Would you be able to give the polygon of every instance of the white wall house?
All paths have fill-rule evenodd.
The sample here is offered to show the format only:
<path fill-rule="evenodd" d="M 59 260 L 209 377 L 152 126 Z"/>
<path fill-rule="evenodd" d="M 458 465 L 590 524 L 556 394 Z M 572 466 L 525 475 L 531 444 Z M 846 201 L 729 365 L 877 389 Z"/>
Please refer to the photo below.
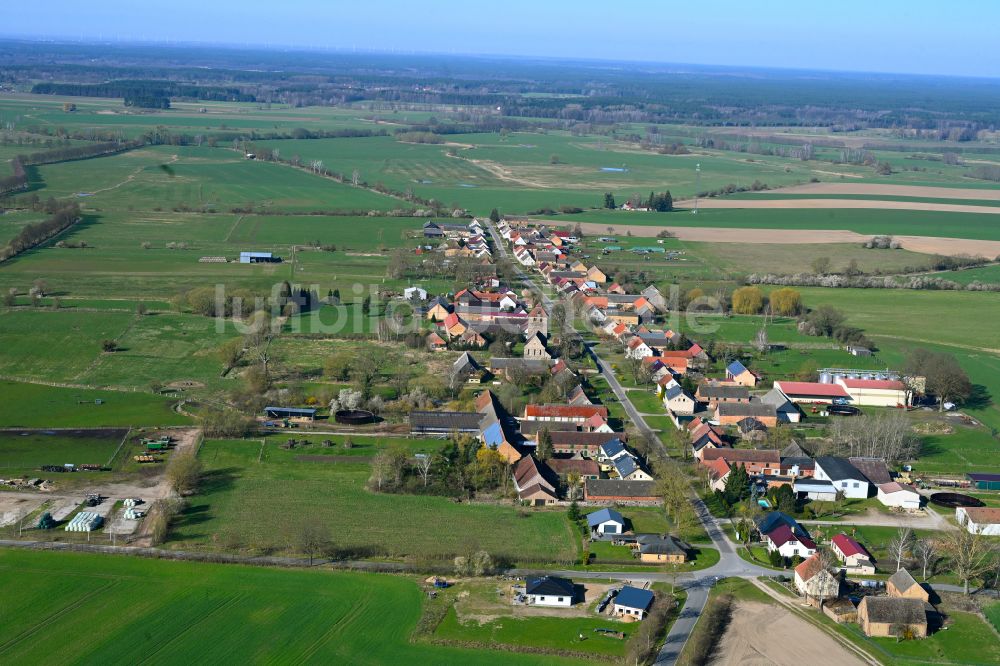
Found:
<path fill-rule="evenodd" d="M 528 578 L 526 585 L 526 594 L 529 604 L 556 607 L 571 607 L 574 601 L 575 591 L 573 582 L 569 579 L 553 576 L 545 576 L 537 578 Z"/>
<path fill-rule="evenodd" d="M 956 509 L 956 517 L 959 523 L 965 522 L 966 529 L 971 533 L 976 533 L 995 536 L 1000 536 L 1000 508 L 986 507 L 960 507 Z"/>
<path fill-rule="evenodd" d="M 822 456 L 815 459 L 815 467 L 814 478 L 823 481 L 830 481 L 837 491 L 841 491 L 846 498 L 855 499 L 863 499 L 868 497 L 870 492 L 870 484 L 867 478 L 845 458 L 829 456 Z"/>

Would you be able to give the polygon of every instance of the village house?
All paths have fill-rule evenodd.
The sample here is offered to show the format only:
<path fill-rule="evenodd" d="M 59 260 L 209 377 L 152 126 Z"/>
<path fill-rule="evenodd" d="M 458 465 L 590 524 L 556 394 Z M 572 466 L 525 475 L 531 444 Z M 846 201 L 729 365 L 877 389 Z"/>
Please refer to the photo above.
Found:
<path fill-rule="evenodd" d="M 531 454 L 522 458 L 515 464 L 512 472 L 515 486 L 519 499 L 535 506 L 540 506 L 557 502 L 556 487 L 552 480 L 553 475 L 544 463 L 536 459 Z"/>
<path fill-rule="evenodd" d="M 694 414 L 697 403 L 681 386 L 675 384 L 669 388 L 663 391 L 662 400 L 666 408 L 675 414 L 680 415 L 690 415 Z"/>
<path fill-rule="evenodd" d="M 564 431 L 554 430 L 550 432 L 554 452 L 559 453 L 584 455 L 595 459 L 599 454 L 601 445 L 616 440 L 620 442 L 626 437 L 625 433 L 611 433 Z"/>
<path fill-rule="evenodd" d="M 779 422 L 788 423 L 799 423 L 801 419 L 802 415 L 798 408 L 778 389 L 772 388 L 769 392 L 760 398 L 760 402 L 773 408 Z"/>
<path fill-rule="evenodd" d="M 868 551 L 858 542 L 846 534 L 841 533 L 834 536 L 831 542 L 831 549 L 849 572 L 869 575 L 873 575 L 875 571 L 874 560 Z"/>
<path fill-rule="evenodd" d="M 654 599 L 654 593 L 650 590 L 641 589 L 630 586 L 624 586 L 615 597 L 612 611 L 615 616 L 626 618 L 633 618 L 637 620 L 642 620 L 645 616 Z"/>
<path fill-rule="evenodd" d="M 797 478 L 807 477 L 809 478 L 813 477 L 815 469 L 815 462 L 808 452 L 804 449 L 798 441 L 793 441 L 783 449 L 780 454 L 781 460 L 781 474 L 791 476 Z"/>
<path fill-rule="evenodd" d="M 641 467 L 637 459 L 631 455 L 622 455 L 611 461 L 614 472 L 619 479 L 630 481 L 651 481 L 653 477 Z"/>
<path fill-rule="evenodd" d="M 837 491 L 841 492 L 846 498 L 855 499 L 863 499 L 869 497 L 869 481 L 848 459 L 831 456 L 822 456 L 815 459 L 815 467 L 814 479 L 822 481 L 830 481 Z"/>
<path fill-rule="evenodd" d="M 715 421 L 720 425 L 737 425 L 746 418 L 753 418 L 766 427 L 776 427 L 778 418 L 773 406 L 757 401 L 747 402 L 720 402 L 714 407 L 715 413 Z"/>
<path fill-rule="evenodd" d="M 587 479 L 595 479 L 600 478 L 600 468 L 597 462 L 591 459 L 577 458 L 550 458 L 547 462 L 550 469 L 562 480 L 568 481 L 570 475 L 574 474 L 579 478 L 581 482 Z"/>
<path fill-rule="evenodd" d="M 779 452 L 774 450 L 760 449 L 747 449 L 715 448 L 702 451 L 701 462 L 705 464 L 718 459 L 723 459 L 731 466 L 738 464 L 744 467 L 750 476 L 759 474 L 768 475 L 779 475 L 781 467 Z"/>
<path fill-rule="evenodd" d="M 732 362 L 726 369 L 726 380 L 733 383 L 750 388 L 756 387 L 759 380 L 758 376 L 750 370 L 745 367 L 739 360 Z"/>
<path fill-rule="evenodd" d="M 821 602 L 838 598 L 840 594 L 840 579 L 824 567 L 819 553 L 814 553 L 797 565 L 794 570 L 794 585 L 801 595 L 811 602 Z"/>
<path fill-rule="evenodd" d="M 924 603 L 916 599 L 905 598 L 864 596 L 858 607 L 858 622 L 865 635 L 871 637 L 903 637 L 924 638 L 927 634 L 927 621 Z"/>
<path fill-rule="evenodd" d="M 558 607 L 571 607 L 575 601 L 576 592 L 574 583 L 569 579 L 553 576 L 544 576 L 533 578 L 528 578 L 526 582 L 525 593 L 528 599 L 528 603 L 532 605 Z"/>
<path fill-rule="evenodd" d="M 624 533 L 625 529 L 625 522 L 622 514 L 613 509 L 605 508 L 586 515 L 588 526 L 592 535 L 602 536 L 607 535 L 619 535 Z"/>
<path fill-rule="evenodd" d="M 671 535 L 644 534 L 637 536 L 636 541 L 633 546 L 638 552 L 640 561 L 644 563 L 669 564 L 682 564 L 687 561 L 690 548 L 688 544 Z"/>
<path fill-rule="evenodd" d="M 716 492 L 722 492 L 726 489 L 726 485 L 731 469 L 730 465 L 723 458 L 719 458 L 705 464 L 709 471 L 708 480 L 708 486 L 711 491 Z"/>
<path fill-rule="evenodd" d="M 791 558 L 797 555 L 804 558 L 814 554 L 817 549 L 816 545 L 810 538 L 798 535 L 788 525 L 780 525 L 771 531 L 762 535 L 768 551 L 776 551 L 785 558 Z"/>
<path fill-rule="evenodd" d="M 426 338 L 426 344 L 431 351 L 447 351 L 447 342 L 437 333 L 432 331 Z"/>

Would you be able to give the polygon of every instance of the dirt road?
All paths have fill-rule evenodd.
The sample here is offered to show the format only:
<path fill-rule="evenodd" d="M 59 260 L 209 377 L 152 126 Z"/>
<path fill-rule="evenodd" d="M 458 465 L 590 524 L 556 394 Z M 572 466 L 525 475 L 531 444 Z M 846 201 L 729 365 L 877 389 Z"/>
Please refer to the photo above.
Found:
<path fill-rule="evenodd" d="M 1000 207 L 930 202 L 865 199 L 797 199 L 767 198 L 764 194 L 760 199 L 737 199 L 707 198 L 699 201 L 699 207 L 703 209 L 880 209 L 995 214 L 1000 214 Z M 693 207 L 693 201 L 677 202 L 678 207 Z"/>
<path fill-rule="evenodd" d="M 775 191 L 784 194 L 870 195 L 879 196 L 903 196 L 948 199 L 975 199 L 993 201 L 1000 201 L 1000 189 L 978 189 L 886 184 L 838 182 L 836 183 L 813 183 L 783 188 Z"/>
<path fill-rule="evenodd" d="M 644 225 L 616 225 L 614 227 L 616 234 L 630 233 L 636 237 L 654 237 L 663 230 L 668 230 L 681 240 L 696 242 L 758 244 L 787 244 L 791 245 L 841 243 L 861 244 L 870 239 L 868 236 L 845 230 L 742 229 L 732 228 L 652 226 Z M 1000 241 L 994 241 L 916 236 L 893 236 L 901 242 L 904 249 L 920 253 L 950 255 L 965 254 L 975 256 L 1000 257 Z M 584 233 L 591 235 L 607 235 L 607 225 L 598 223 L 580 223 Z"/>

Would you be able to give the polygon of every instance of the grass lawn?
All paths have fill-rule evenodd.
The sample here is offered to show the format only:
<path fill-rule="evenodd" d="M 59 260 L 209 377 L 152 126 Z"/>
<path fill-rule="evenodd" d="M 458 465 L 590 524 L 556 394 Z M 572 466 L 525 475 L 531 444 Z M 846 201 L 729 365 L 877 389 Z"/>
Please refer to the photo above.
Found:
<path fill-rule="evenodd" d="M 665 408 L 661 400 L 649 388 L 640 388 L 642 389 L 630 390 L 627 394 L 630 400 L 639 412 L 657 415 L 665 414 Z"/>
<path fill-rule="evenodd" d="M 1000 632 L 1000 602 L 996 602 L 987 606 L 984 610 L 985 615 L 996 630 Z"/>
<path fill-rule="evenodd" d="M 498 648 L 526 646 L 554 650 L 565 650 L 606 657 L 624 657 L 628 637 L 636 626 L 608 619 L 593 617 L 534 617 L 526 618 L 504 617 L 481 623 L 474 620 L 463 622 L 459 620 L 455 609 L 451 608 L 433 634 L 435 638 L 460 643 L 466 642 Z M 609 629 L 626 632 L 626 641 L 604 636 L 594 630 Z M 585 637 L 582 641 L 578 638 L 581 634 Z"/>
<path fill-rule="evenodd" d="M 0 585 L 5 591 L 5 621 L 0 624 L 0 660 L 9 663 L 139 663 L 175 664 L 213 662 L 424 663 L 559 663 L 556 658 L 436 646 L 408 642 L 420 615 L 423 593 L 413 581 L 402 577 L 322 571 L 287 570 L 87 554 L 0 550 Z M 39 640 L 44 635 L 61 637 L 59 641 Z"/>
<path fill-rule="evenodd" d="M 577 547 L 564 511 L 518 511 L 515 507 L 459 503 L 443 497 L 375 494 L 364 489 L 370 472 L 366 459 L 325 461 L 301 460 L 300 455 L 323 455 L 327 450 L 320 448 L 285 450 L 270 442 L 262 451 L 259 440 L 206 442 L 199 453 L 206 469 L 206 481 L 172 531 L 167 547 L 215 549 L 219 547 L 287 551 L 297 531 L 306 520 L 320 521 L 331 529 L 337 549 L 361 556 L 374 556 L 446 559 L 472 550 L 485 549 L 495 556 L 522 562 L 574 561 Z"/>
<path fill-rule="evenodd" d="M 185 425 L 190 423 L 190 418 L 171 410 L 172 400 L 147 393 L 67 388 L 0 380 L 0 427 L 51 428 L 63 428 Z"/>
<path fill-rule="evenodd" d="M 865 638 L 867 642 L 878 648 L 878 652 L 887 657 L 887 661 L 896 664 L 923 664 L 927 663 L 950 664 L 1000 664 L 1000 643 L 980 617 L 972 613 L 949 611 L 947 627 L 932 634 L 925 639 L 899 642 L 892 638 Z M 849 630 L 861 633 L 855 626 L 851 625 Z"/>
<path fill-rule="evenodd" d="M 127 431 L 123 429 L 111 429 L 107 430 L 69 430 L 0 431 L 0 468 L 36 469 L 42 465 L 87 464 L 109 465 Z"/>

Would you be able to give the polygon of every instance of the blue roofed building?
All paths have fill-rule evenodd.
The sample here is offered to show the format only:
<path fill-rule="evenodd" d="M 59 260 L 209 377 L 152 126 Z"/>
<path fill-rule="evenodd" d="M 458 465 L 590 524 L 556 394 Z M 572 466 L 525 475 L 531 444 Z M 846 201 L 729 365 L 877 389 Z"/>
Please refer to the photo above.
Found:
<path fill-rule="evenodd" d="M 740 361 L 736 360 L 731 363 L 726 369 L 726 380 L 742 386 L 751 387 L 755 387 L 760 378 L 757 375 L 743 365 Z"/>
<path fill-rule="evenodd" d="M 641 589 L 630 586 L 625 586 L 619 592 L 615 598 L 613 610 L 614 615 L 622 617 L 632 617 L 640 620 L 644 618 L 654 599 L 654 593 L 650 590 Z"/>
<path fill-rule="evenodd" d="M 586 516 L 588 525 L 592 535 L 622 534 L 625 529 L 625 523 L 622 514 L 613 509 L 605 508 L 591 513 Z"/>

